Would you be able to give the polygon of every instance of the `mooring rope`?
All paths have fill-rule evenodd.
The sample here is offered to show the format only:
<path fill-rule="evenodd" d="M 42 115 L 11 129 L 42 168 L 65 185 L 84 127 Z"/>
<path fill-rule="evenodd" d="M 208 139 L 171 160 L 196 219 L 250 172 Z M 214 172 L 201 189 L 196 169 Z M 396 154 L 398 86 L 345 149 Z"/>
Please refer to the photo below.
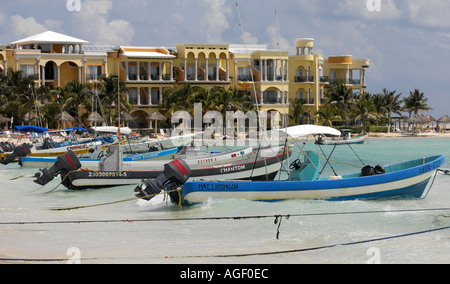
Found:
<path fill-rule="evenodd" d="M 392 236 L 376 238 L 366 240 L 335 244 L 313 247 L 288 250 L 272 251 L 264 252 L 260 252 L 241 254 L 210 255 L 206 255 L 182 256 L 168 256 L 165 258 L 220 258 L 243 257 L 273 255 L 286 254 L 299 253 L 319 250 L 328 249 L 340 246 L 350 246 L 369 243 L 401 238 L 418 235 L 435 232 L 446 230 L 450 229 L 450 226 L 440 228 L 421 231 Z"/>
<path fill-rule="evenodd" d="M 272 251 L 248 253 L 236 254 L 227 254 L 207 255 L 173 256 L 165 256 L 164 259 L 189 258 L 231 258 L 233 257 L 238 258 L 256 256 L 262 256 L 286 254 L 301 253 L 314 251 L 334 248 L 340 246 L 351 246 L 370 243 L 383 241 L 403 238 L 420 235 L 447 230 L 450 229 L 450 226 L 408 233 L 384 237 L 375 238 L 364 240 L 341 243 L 305 248 L 286 250 Z M 15 262 L 64 262 L 69 260 L 67 259 L 57 258 L 51 259 L 40 259 L 36 258 L 32 259 L 27 259 L 23 258 L 19 259 L 9 258 L 0 258 L 0 261 Z M 116 259 L 120 259 L 115 257 L 113 258 L 101 257 L 103 258 L 92 258 L 80 259 L 80 261 L 107 260 Z M 133 256 L 134 260 L 137 257 Z"/>
<path fill-rule="evenodd" d="M 186 221 L 206 221 L 231 220 L 267 219 L 272 218 L 278 219 L 283 218 L 288 219 L 296 217 L 308 217 L 331 216 L 350 215 L 375 214 L 398 213 L 436 212 L 439 211 L 450 211 L 450 207 L 448 208 L 437 208 L 409 209 L 387 210 L 360 211 L 340 212 L 305 213 L 293 214 L 260 215 L 246 216 L 228 216 L 206 217 L 169 218 L 138 219 L 108 220 L 89 220 L 55 221 L 42 221 L 20 222 L 0 222 L 0 225 L 30 225 L 53 224 L 76 224 L 99 223 L 126 223 L 149 222 L 163 222 Z M 55 210 L 71 210 L 68 208 L 62 208 L 60 209 L 52 209 Z M 142 199 L 137 197 L 129 200 L 135 200 Z"/>

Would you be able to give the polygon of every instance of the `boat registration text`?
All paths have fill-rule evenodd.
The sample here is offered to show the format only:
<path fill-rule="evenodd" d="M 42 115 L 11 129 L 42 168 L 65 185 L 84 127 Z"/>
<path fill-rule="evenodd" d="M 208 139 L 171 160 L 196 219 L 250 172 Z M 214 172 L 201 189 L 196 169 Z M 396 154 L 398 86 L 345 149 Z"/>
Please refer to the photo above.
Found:
<path fill-rule="evenodd" d="M 209 184 L 199 184 L 199 190 L 208 191 L 222 191 L 239 190 L 239 185 L 237 184 L 228 184 L 216 183 L 213 183 Z"/>

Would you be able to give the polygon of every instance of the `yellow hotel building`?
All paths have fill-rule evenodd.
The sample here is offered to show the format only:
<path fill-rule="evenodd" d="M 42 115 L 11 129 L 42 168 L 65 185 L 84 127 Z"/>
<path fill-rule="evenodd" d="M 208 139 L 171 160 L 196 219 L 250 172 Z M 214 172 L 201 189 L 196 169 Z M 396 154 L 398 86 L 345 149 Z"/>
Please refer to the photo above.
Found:
<path fill-rule="evenodd" d="M 10 43 L 9 46 L 0 46 L 0 73 L 9 69 L 22 71 L 25 76 L 32 76 L 37 86 L 62 87 L 70 81 L 75 80 L 94 86 L 102 76 L 117 75 L 121 82 L 125 82 L 129 90 L 125 95 L 133 106 L 130 114 L 137 119 L 129 125 L 133 128 L 146 128 L 150 125 L 146 118 L 155 111 L 162 100 L 165 91 L 186 83 L 205 88 L 217 86 L 247 90 L 252 93 L 252 98 L 260 111 L 275 112 L 278 119 L 289 115 L 290 103 L 301 100 L 305 108 L 313 118 L 323 100 L 326 88 L 339 80 L 356 92 L 365 92 L 366 70 L 370 65 L 369 59 L 353 59 L 351 55 L 323 57 L 314 53 L 314 39 L 306 38 L 296 40 L 296 55 L 289 55 L 288 51 L 271 50 L 265 45 L 218 44 L 179 44 L 175 48 L 124 46 L 118 47 L 88 45 L 87 41 L 49 31 Z"/>

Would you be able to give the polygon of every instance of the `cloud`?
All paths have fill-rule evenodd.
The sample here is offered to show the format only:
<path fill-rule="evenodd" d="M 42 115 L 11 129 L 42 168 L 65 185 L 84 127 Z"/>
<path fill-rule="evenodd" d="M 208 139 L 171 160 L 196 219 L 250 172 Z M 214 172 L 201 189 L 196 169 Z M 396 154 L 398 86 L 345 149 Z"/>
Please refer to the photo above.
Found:
<path fill-rule="evenodd" d="M 121 19 L 109 21 L 107 17 L 110 11 L 113 7 L 112 1 L 108 0 L 89 0 L 82 3 L 80 12 L 74 13 L 74 21 L 76 26 L 80 27 L 84 35 L 92 44 L 105 45 L 130 45 L 135 32 L 133 27 L 130 22 Z"/>
<path fill-rule="evenodd" d="M 48 30 L 44 25 L 37 23 L 36 19 L 33 17 L 23 18 L 22 16 L 18 15 L 12 15 L 10 18 L 9 22 L 9 26 L 12 32 L 12 34 L 16 35 L 18 37 L 26 37 L 30 36 L 44 32 Z"/>
<path fill-rule="evenodd" d="M 270 41 L 271 47 L 274 49 L 280 49 L 283 51 L 291 51 L 289 52 L 295 51 L 295 47 L 292 42 L 285 38 L 281 36 L 277 30 L 277 27 L 274 25 L 268 25 L 266 29 L 266 34 L 267 34 Z"/>
<path fill-rule="evenodd" d="M 206 4 L 207 8 L 204 19 L 205 23 L 205 31 L 206 39 L 208 43 L 220 43 L 224 42 L 223 36 L 223 32 L 229 28 L 229 25 L 227 17 L 231 14 L 231 10 L 226 4 L 225 6 L 226 0 L 203 0 L 204 4 Z"/>
<path fill-rule="evenodd" d="M 422 1 L 414 0 L 410 0 L 405 3 L 407 10 L 409 14 L 409 22 L 413 25 L 420 26 L 428 28 L 433 28 L 446 29 L 450 28 L 450 21 L 447 20 L 448 16 L 450 13 L 450 0 L 434 0 Z"/>

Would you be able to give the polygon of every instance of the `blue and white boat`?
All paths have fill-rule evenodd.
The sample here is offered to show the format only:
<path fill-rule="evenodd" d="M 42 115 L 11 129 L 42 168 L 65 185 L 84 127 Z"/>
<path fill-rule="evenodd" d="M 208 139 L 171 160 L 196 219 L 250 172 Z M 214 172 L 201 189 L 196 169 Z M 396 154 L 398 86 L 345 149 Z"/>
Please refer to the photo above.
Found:
<path fill-rule="evenodd" d="M 187 182 L 182 187 L 179 193 L 174 195 L 173 201 L 178 204 L 188 205 L 201 203 L 210 198 L 217 199 L 232 198 L 259 201 L 279 201 L 295 199 L 326 200 L 335 201 L 365 199 L 384 199 L 397 198 L 401 199 L 416 198 L 422 198 L 431 177 L 444 162 L 445 156 L 433 156 L 384 167 L 385 174 L 361 177 L 361 173 L 356 173 L 335 177 L 293 181 L 246 182 L 242 181 Z"/>
<path fill-rule="evenodd" d="M 136 154 L 128 155 L 123 157 L 123 162 L 132 162 L 143 161 L 156 160 L 160 158 L 164 158 L 168 159 L 169 156 L 176 154 L 179 150 L 179 148 L 173 148 L 171 149 L 167 149 L 140 154 Z M 23 157 L 19 162 L 20 166 L 24 167 L 43 168 L 48 168 L 55 164 L 58 157 L 36 157 L 31 156 L 27 157 Z M 98 168 L 98 164 L 102 157 L 95 154 L 96 158 L 78 158 L 83 168 L 91 168 L 96 169 Z"/>
<path fill-rule="evenodd" d="M 297 159 L 290 164 L 288 178 L 284 180 L 268 181 L 236 181 L 230 180 L 190 181 L 184 176 L 185 181 L 176 183 L 173 187 L 165 185 L 160 188 L 155 187 L 156 183 L 151 180 L 144 181 L 135 191 L 140 193 L 137 196 L 147 200 L 151 199 L 155 194 L 164 190 L 168 193 L 174 203 L 181 205 L 189 205 L 201 203 L 209 199 L 240 199 L 271 202 L 297 199 L 316 200 L 328 200 L 332 201 L 343 200 L 374 199 L 389 199 L 394 198 L 405 199 L 422 197 L 430 180 L 433 176 L 445 162 L 445 156 L 441 155 L 427 157 L 386 166 L 364 167 L 360 172 L 338 176 L 321 177 L 323 170 L 320 165 L 320 158 L 316 153 L 309 151 L 304 151 L 302 147 L 302 160 Z M 300 136 L 334 133 L 330 129 L 308 125 L 286 129 L 285 133 L 290 136 L 295 135 Z M 326 157 L 325 169 L 331 157 Z M 169 172 L 164 174 L 169 177 Z"/>

